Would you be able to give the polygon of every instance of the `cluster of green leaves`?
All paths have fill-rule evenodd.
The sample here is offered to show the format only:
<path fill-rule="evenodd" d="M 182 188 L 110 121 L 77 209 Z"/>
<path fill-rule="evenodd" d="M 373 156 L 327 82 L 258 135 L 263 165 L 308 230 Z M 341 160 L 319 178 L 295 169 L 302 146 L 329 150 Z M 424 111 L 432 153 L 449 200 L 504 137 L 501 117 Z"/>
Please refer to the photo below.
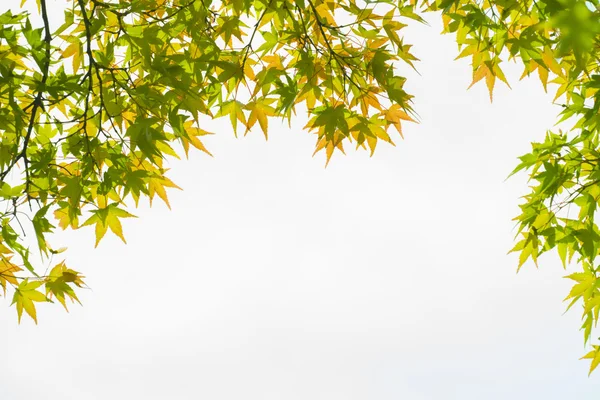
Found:
<path fill-rule="evenodd" d="M 202 0 L 69 1 L 64 13 L 64 24 L 52 31 L 45 0 L 35 0 L 44 25 L 33 29 L 26 13 L 7 12 L 0 16 L 0 176 L 2 183 L 0 194 L 7 208 L 2 215 L 2 258 L 7 267 L 1 272 L 3 287 L 13 287 L 17 308 L 35 316 L 33 301 L 70 298 L 76 300 L 72 285 L 82 284 L 80 275 L 73 270 L 59 269 L 69 276 L 56 285 L 55 272 L 41 276 L 31 257 L 23 225 L 31 224 L 43 262 L 59 252 L 46 241 L 56 227 L 76 229 L 93 224 L 97 245 L 109 229 L 125 242 L 120 219 L 133 216 L 127 206 L 145 196 L 151 201 L 157 195 L 168 205 L 167 188 L 178 188 L 166 175 L 165 158 L 187 154 L 191 146 L 208 154 L 201 137 L 210 133 L 201 128 L 203 118 L 229 117 L 234 131 L 241 125 L 245 134 L 256 126 L 267 136 L 270 117 L 287 118 L 290 122 L 298 106 L 309 113 L 308 130 L 317 136 L 316 151 L 325 150 L 328 161 L 335 149 L 342 151 L 344 140 L 373 151 L 379 139 L 391 143 L 390 128 L 402 133 L 401 121 L 411 119 L 410 97 L 403 89 L 405 79 L 396 73 L 394 62 L 411 64 L 415 60 L 397 32 L 406 26 L 399 19 L 418 19 L 413 6 L 384 1 L 385 14 L 377 14 L 374 6 L 352 0 L 330 2 L 307 0 Z M 48 296 L 38 289 L 44 283 Z"/>
<path fill-rule="evenodd" d="M 167 176 L 164 159 L 188 154 L 190 146 L 211 155 L 202 142 L 202 122 L 207 118 L 229 117 L 233 131 L 260 129 L 267 138 L 270 118 L 284 118 L 291 122 L 298 109 L 309 114 L 306 130 L 316 136 L 315 153 L 324 150 L 327 161 L 348 142 L 373 153 L 379 140 L 393 144 L 391 133 L 402 134 L 402 121 L 414 121 L 410 95 L 404 91 L 405 77 L 399 74 L 402 67 L 414 68 L 411 46 L 404 42 L 402 30 L 411 21 L 423 22 L 422 12 L 441 12 L 445 32 L 455 34 L 460 58 L 471 58 L 474 84 L 484 79 L 491 96 L 497 79 L 508 84 L 501 62 L 515 59 L 524 65 L 523 78 L 536 71 L 545 89 L 551 82 L 557 85 L 556 99 L 564 100 L 563 120 L 577 120 L 569 134 L 548 132 L 544 142 L 534 144 L 515 171 L 528 170 L 533 183 L 518 218 L 521 239 L 513 250 L 520 253 L 520 265 L 555 247 L 565 264 L 575 256 L 583 271 L 568 276 L 576 282 L 567 300 L 583 305 L 585 342 L 589 341 L 600 312 L 600 286 L 595 258 L 600 248 L 600 231 L 593 218 L 600 195 L 600 155 L 598 147 L 598 123 L 600 104 L 600 5 L 598 0 L 137 0 L 68 0 L 63 24 L 54 30 L 50 27 L 46 0 L 29 0 L 36 3 L 44 26 L 33 28 L 25 11 L 0 14 L 0 200 L 5 204 L 0 241 L 0 285 L 14 290 L 13 302 L 20 318 L 23 309 L 36 320 L 35 302 L 56 299 L 66 307 L 65 298 L 78 301 L 74 289 L 83 286 L 82 275 L 59 262 L 47 275 L 38 272 L 58 251 L 46 240 L 57 226 L 63 229 L 94 225 L 97 245 L 109 229 L 125 242 L 120 219 L 134 216 L 127 210 L 144 196 L 151 201 L 157 195 L 169 206 L 166 188 L 178 188 Z M 34 266 L 25 236 L 26 229 L 34 232 L 42 262 Z M 584 357 L 592 360 L 590 372 L 600 363 L 600 345 Z M 578 209 L 576 218 L 568 213 L 570 208 Z"/>
<path fill-rule="evenodd" d="M 525 66 L 522 78 L 536 71 L 545 90 L 550 82 L 557 86 L 555 100 L 560 100 L 564 109 L 558 122 L 574 121 L 574 126 L 566 133 L 547 132 L 544 142 L 532 144 L 532 152 L 523 156 L 513 174 L 524 169 L 529 171 L 531 187 L 521 207 L 522 212 L 517 218 L 519 239 L 512 251 L 519 253 L 519 269 L 530 257 L 537 266 L 538 255 L 556 248 L 565 268 L 574 256 L 584 271 L 568 275 L 575 283 L 567 298 L 570 308 L 575 304 L 582 304 L 584 343 L 589 343 L 600 312 L 600 266 L 596 260 L 600 247 L 600 230 L 593 217 L 600 198 L 600 150 L 599 145 L 600 113 L 600 2 L 571 0 L 510 0 L 477 2 L 448 0 L 435 2 L 431 7 L 442 10 L 446 32 L 455 32 L 460 49 L 459 57 L 472 57 L 473 83 L 485 78 L 491 97 L 496 78 L 507 83 L 501 68 L 501 61 L 516 59 Z M 591 360 L 590 373 L 600 364 L 600 345 L 594 344 L 591 351 L 583 357 Z"/>

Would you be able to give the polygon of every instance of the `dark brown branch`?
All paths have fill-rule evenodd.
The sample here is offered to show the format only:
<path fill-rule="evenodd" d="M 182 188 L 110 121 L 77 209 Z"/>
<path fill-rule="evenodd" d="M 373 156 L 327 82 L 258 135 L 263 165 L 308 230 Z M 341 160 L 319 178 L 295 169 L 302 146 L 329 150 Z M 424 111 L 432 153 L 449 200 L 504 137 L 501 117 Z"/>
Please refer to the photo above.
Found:
<path fill-rule="evenodd" d="M 29 171 L 28 169 L 29 161 L 27 157 L 27 151 L 30 140 L 32 136 L 35 123 L 39 109 L 43 107 L 43 94 L 45 93 L 46 85 L 49 73 L 51 54 L 51 43 L 52 39 L 48 15 L 46 0 L 40 0 L 42 18 L 44 26 L 44 36 L 43 40 L 45 44 L 45 52 L 41 70 L 42 74 L 42 78 L 38 87 L 36 96 L 32 104 L 32 108 L 31 115 L 23 143 L 22 149 L 13 160 L 9 166 L 0 175 L 0 181 L 4 181 L 8 174 L 20 159 L 24 160 L 25 167 L 26 181 L 25 193 L 28 193 L 29 185 Z"/>

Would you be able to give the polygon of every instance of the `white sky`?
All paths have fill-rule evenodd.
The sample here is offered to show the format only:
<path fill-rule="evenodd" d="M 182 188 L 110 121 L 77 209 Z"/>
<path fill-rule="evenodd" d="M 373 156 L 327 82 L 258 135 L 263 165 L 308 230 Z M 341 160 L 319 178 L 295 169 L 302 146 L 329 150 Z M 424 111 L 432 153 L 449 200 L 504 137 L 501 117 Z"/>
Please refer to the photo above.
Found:
<path fill-rule="evenodd" d="M 93 290 L 80 293 L 84 306 L 72 306 L 69 315 L 57 306 L 39 306 L 39 326 L 26 318 L 20 326 L 7 298 L 0 316 L 4 346 L 0 366 L 0 400 L 108 399 L 314 400 L 403 399 L 596 399 L 600 386 L 600 372 L 587 379 L 588 362 L 577 359 L 584 354 L 578 309 L 563 315 L 569 284 L 556 256 L 543 257 L 540 270 L 529 264 L 516 276 L 517 255 L 505 255 L 513 244 L 513 217 L 518 214 L 518 197 L 526 193 L 525 175 L 503 182 L 519 156 L 553 124 L 558 111 L 535 78 L 518 83 L 520 68 L 509 68 L 513 91 L 500 86 L 491 105 L 483 83 L 466 92 L 471 76 L 468 62 L 453 62 L 456 52 L 452 36 L 440 37 L 440 24 L 433 18 L 433 27 L 413 26 L 407 41 L 415 44 L 421 76 L 412 73 L 408 85 L 423 123 L 405 126 L 406 141 L 397 140 L 397 148 L 381 145 L 372 159 L 365 152 L 336 155 L 326 170 L 323 155 L 311 158 L 315 138 L 303 131 L 301 118 L 291 129 L 272 120 L 268 143 L 258 130 L 245 138 L 235 139 L 225 118 L 204 129 L 220 132 L 205 142 L 216 158 L 212 159 L 196 152 L 189 161 L 172 162 L 172 179 L 186 190 L 169 192 L 173 212 L 158 202 L 150 212 L 145 206 L 135 211 L 142 218 L 124 221 L 127 246 L 111 235 L 94 251 L 93 228 L 61 236 L 69 243 L 68 264 L 84 273 Z M 4 0 L 0 12 L 18 2 Z M 57 1 L 51 10 L 61 11 Z"/>

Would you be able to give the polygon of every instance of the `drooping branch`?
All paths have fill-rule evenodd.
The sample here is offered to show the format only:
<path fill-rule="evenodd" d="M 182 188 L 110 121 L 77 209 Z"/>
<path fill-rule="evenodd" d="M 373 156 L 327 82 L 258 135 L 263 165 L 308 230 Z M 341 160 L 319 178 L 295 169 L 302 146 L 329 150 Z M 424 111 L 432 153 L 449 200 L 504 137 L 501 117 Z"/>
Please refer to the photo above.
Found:
<path fill-rule="evenodd" d="M 15 157 L 5 170 L 0 173 L 0 182 L 3 182 L 8 174 L 19 160 L 23 159 L 24 163 L 26 178 L 26 185 L 24 190 L 29 200 L 28 188 L 30 183 L 29 174 L 29 160 L 27 157 L 27 151 L 33 132 L 37 116 L 40 109 L 43 108 L 43 96 L 46 90 L 46 84 L 48 79 L 51 57 L 51 46 L 52 36 L 50 28 L 47 5 L 46 0 L 40 0 L 41 12 L 44 28 L 44 35 L 43 39 L 44 45 L 44 58 L 42 61 L 41 69 L 42 77 L 38 86 L 36 94 L 31 106 L 31 114 L 26 133 L 21 150 Z"/>

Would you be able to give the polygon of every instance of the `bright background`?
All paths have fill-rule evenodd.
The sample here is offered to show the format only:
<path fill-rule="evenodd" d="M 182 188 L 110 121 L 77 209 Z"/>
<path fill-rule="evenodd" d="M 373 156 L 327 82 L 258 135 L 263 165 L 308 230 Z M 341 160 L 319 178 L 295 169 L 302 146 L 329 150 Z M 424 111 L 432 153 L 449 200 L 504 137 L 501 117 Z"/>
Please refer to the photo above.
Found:
<path fill-rule="evenodd" d="M 519 197 L 527 192 L 525 174 L 504 181 L 520 156 L 554 124 L 559 107 L 551 105 L 552 95 L 545 94 L 536 77 L 519 82 L 520 66 L 506 65 L 513 89 L 498 87 L 491 105 L 484 83 L 468 90 L 472 72 L 467 61 L 453 61 L 457 51 L 452 36 L 441 37 L 439 20 L 430 17 L 432 26 L 412 24 L 406 42 L 414 43 L 420 76 L 407 70 L 409 92 L 416 95 L 415 106 L 423 123 L 405 125 L 405 141 L 398 139 L 396 148 L 380 144 L 373 159 L 365 152 L 349 151 L 347 156 L 336 155 L 324 170 L 324 154 L 311 158 L 316 138 L 302 131 L 303 115 L 291 127 L 271 121 L 269 142 L 258 131 L 236 140 L 226 118 L 203 127 L 219 134 L 205 140 L 215 158 L 195 153 L 189 161 L 171 162 L 173 180 L 186 190 L 169 192 L 173 212 L 157 201 L 151 212 L 145 204 L 134 212 L 141 218 L 124 222 L 127 246 L 109 234 L 95 251 L 92 228 L 60 234 L 57 242 L 68 242 L 67 264 L 83 272 L 92 290 L 81 293 L 84 306 L 72 306 L 69 315 L 58 306 L 39 306 L 39 326 L 27 319 L 19 326 L 9 299 L 2 299 L 1 325 L 0 400 L 117 399 L 303 400 L 406 399 L 596 399 L 600 389 L 600 372 L 587 378 L 588 361 L 577 361 L 584 354 L 578 308 L 563 315 L 570 285 L 556 256 L 542 257 L 539 271 L 529 264 L 516 276 L 517 255 L 505 255 L 512 248 Z M 50 0 L 53 26 L 60 24 L 62 2 Z M 0 12 L 19 4 L 17 0 L 1 1 Z"/>

